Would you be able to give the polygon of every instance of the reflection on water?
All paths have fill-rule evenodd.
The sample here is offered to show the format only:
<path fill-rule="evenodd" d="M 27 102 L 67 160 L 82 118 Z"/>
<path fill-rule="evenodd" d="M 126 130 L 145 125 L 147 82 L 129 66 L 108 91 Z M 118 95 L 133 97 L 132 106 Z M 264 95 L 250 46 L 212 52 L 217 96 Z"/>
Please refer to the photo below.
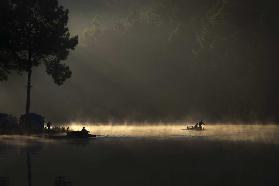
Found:
<path fill-rule="evenodd" d="M 41 135 L 7 135 L 0 135 L 0 144 L 11 145 L 15 145 L 20 147 L 20 146 L 24 147 L 32 145 L 35 143 L 38 144 L 49 142 L 53 142 L 52 140 L 45 138 Z"/>
<path fill-rule="evenodd" d="M 101 125 L 99 124 L 83 125 L 78 123 L 72 123 L 70 127 L 73 130 L 81 130 L 83 126 L 84 126 L 93 133 L 100 135 L 108 136 L 113 137 L 154 137 L 173 138 L 177 137 L 188 138 L 198 137 L 210 140 L 219 140 L 242 141 L 250 141 L 270 143 L 279 143 L 279 125 L 232 125 L 217 124 L 219 125 L 210 124 L 205 126 L 206 130 L 202 131 L 195 131 L 185 130 L 186 127 L 185 124 L 167 125 L 116 125 Z"/>
<path fill-rule="evenodd" d="M 42 136 L 0 136 L 0 179 L 7 180 L 14 186 L 23 186 L 27 185 L 28 166 L 26 154 L 30 152 L 30 164 L 33 186 L 54 186 L 58 179 L 69 181 L 75 186 L 86 186 L 91 185 L 104 186 L 119 185 L 124 186 L 139 185 L 161 186 L 184 185 L 225 185 L 229 186 L 242 185 L 257 185 L 261 186 L 272 185 L 279 185 L 278 169 L 279 161 L 279 127 L 274 125 L 207 125 L 205 131 L 185 131 L 185 125 L 180 124 L 172 125 L 147 125 L 143 126 L 135 125 L 95 125 L 85 126 L 94 133 L 106 136 L 95 139 L 77 139 L 65 140 L 49 139 Z M 79 131 L 84 125 L 72 123 L 71 128 Z M 248 141 L 253 143 L 245 143 Z"/>

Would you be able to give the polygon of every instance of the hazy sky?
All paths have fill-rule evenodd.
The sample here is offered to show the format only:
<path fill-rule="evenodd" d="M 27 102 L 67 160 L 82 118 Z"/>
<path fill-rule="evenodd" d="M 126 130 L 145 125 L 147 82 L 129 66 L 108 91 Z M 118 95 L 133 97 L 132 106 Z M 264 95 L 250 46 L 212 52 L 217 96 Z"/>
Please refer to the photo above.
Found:
<path fill-rule="evenodd" d="M 278 55 L 278 14 L 276 9 L 278 2 L 274 0 L 248 0 L 244 2 L 240 0 L 97 0 L 60 0 L 61 4 L 70 10 L 69 26 L 73 34 L 79 34 L 79 46 L 72 52 L 67 61 L 73 72 L 73 77 L 60 87 L 54 84 L 51 78 L 45 75 L 44 67 L 35 70 L 32 90 L 31 111 L 40 113 L 50 120 L 116 120 L 120 119 L 139 120 L 174 120 L 189 118 L 219 121 L 226 120 L 254 120 L 279 121 Z M 8 81 L 0 83 L 0 112 L 11 113 L 17 115 L 24 112 L 26 75 L 13 74 Z"/>

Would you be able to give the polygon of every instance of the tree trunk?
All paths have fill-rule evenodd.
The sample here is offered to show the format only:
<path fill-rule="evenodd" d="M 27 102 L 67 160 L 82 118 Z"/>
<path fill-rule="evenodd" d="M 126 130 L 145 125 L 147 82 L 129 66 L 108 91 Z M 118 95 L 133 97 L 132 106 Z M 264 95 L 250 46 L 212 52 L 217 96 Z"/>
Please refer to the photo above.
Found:
<path fill-rule="evenodd" d="M 28 71 L 27 87 L 27 91 L 26 102 L 26 110 L 25 114 L 29 114 L 30 113 L 30 109 L 31 99 L 30 100 L 31 92 L 31 87 L 32 87 L 31 83 L 31 79 L 32 71 L 31 66 Z"/>
<path fill-rule="evenodd" d="M 27 71 L 28 75 L 27 82 L 27 88 L 26 103 L 26 107 L 25 114 L 29 114 L 30 112 L 31 96 L 31 86 L 32 88 L 31 81 L 32 69 L 31 56 L 29 52 L 29 65 Z"/>

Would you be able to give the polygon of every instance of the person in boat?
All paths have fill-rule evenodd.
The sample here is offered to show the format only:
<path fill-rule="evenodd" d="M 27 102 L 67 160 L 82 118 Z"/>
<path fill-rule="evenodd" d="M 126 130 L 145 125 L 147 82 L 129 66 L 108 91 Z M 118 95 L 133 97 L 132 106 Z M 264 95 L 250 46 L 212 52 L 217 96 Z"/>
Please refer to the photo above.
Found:
<path fill-rule="evenodd" d="M 202 129 L 202 125 L 206 125 L 205 124 L 202 119 L 201 121 L 197 123 L 200 129 L 201 127 Z"/>
<path fill-rule="evenodd" d="M 194 126 L 194 128 L 198 128 L 199 122 L 197 122 Z"/>
<path fill-rule="evenodd" d="M 81 131 L 82 133 L 87 134 L 90 132 L 86 130 L 84 126 Z"/>
<path fill-rule="evenodd" d="M 47 130 L 50 131 L 51 124 L 50 120 L 48 123 L 47 121 Z"/>

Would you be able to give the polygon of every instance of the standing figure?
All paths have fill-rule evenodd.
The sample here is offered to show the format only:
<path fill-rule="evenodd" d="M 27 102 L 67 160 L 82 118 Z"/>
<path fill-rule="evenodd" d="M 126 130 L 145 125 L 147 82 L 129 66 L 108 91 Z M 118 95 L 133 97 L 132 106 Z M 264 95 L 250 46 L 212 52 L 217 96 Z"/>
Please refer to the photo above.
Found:
<path fill-rule="evenodd" d="M 48 123 L 47 121 L 47 128 L 49 132 L 50 130 L 51 124 L 50 120 Z"/>

